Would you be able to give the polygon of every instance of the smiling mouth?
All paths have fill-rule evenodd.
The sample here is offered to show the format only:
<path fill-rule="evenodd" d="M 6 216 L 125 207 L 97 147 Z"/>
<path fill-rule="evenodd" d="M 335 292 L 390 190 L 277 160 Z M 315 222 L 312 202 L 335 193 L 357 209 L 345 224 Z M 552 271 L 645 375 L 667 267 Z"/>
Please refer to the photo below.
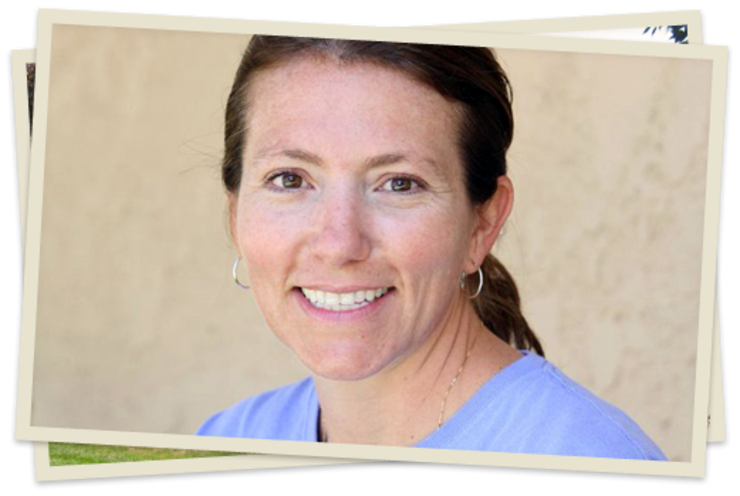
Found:
<path fill-rule="evenodd" d="M 355 310 L 369 305 L 374 301 L 384 297 L 389 291 L 393 289 L 392 287 L 381 288 L 355 291 L 356 292 L 339 293 L 303 288 L 299 288 L 301 293 L 310 304 L 314 307 L 337 312 L 345 312 Z"/>

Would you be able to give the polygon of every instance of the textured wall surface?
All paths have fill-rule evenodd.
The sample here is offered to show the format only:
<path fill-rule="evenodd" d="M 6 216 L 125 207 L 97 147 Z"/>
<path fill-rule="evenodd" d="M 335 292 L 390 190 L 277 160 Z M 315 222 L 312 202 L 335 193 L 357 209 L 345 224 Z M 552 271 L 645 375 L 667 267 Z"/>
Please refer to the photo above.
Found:
<path fill-rule="evenodd" d="M 40 270 L 32 426 L 189 434 L 212 413 L 247 396 L 306 376 L 305 369 L 266 327 L 250 294 L 233 286 L 229 272 L 234 253 L 226 229 L 225 200 L 219 180 L 222 115 L 233 75 L 248 38 L 243 36 L 65 26 L 54 27 Z M 630 414 L 673 460 L 690 459 L 711 63 L 636 57 L 500 50 L 515 91 L 516 139 L 510 154 L 510 173 L 516 188 L 515 208 L 503 239 L 493 250 L 508 266 L 520 285 L 527 317 L 544 342 L 548 358 L 576 380 Z"/>

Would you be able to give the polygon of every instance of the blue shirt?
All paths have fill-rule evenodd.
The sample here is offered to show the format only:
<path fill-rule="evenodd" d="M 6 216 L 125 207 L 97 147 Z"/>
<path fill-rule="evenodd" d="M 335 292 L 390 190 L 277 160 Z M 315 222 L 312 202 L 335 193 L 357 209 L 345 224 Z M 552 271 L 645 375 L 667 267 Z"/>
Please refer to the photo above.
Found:
<path fill-rule="evenodd" d="M 536 354 L 524 352 L 524 356 L 495 375 L 485 384 L 439 429 L 418 443 L 414 447 L 538 454 L 650 460 L 666 460 L 665 456 L 654 442 L 622 411 L 602 400 L 567 377 L 552 364 Z M 319 403 L 312 379 L 308 379 L 249 398 L 209 418 L 198 430 L 197 435 L 317 442 Z"/>

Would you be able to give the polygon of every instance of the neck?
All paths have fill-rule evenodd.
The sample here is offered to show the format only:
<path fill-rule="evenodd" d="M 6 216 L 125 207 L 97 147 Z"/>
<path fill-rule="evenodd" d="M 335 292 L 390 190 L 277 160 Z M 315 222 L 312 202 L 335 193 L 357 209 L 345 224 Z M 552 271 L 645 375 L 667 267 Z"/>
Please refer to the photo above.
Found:
<path fill-rule="evenodd" d="M 321 406 L 320 435 L 329 442 L 376 445 L 409 446 L 416 444 L 435 431 L 472 397 L 475 392 L 502 368 L 519 358 L 520 354 L 487 330 L 470 307 L 470 312 L 461 316 L 454 327 L 448 326 L 433 334 L 421 350 L 369 378 L 353 381 L 338 381 L 318 377 L 314 378 Z"/>

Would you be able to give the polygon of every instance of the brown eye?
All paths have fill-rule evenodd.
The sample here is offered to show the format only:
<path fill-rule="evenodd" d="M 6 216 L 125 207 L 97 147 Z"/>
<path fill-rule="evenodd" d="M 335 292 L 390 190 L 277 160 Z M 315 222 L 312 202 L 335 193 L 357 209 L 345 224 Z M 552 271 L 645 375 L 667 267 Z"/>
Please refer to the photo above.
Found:
<path fill-rule="evenodd" d="M 282 175 L 282 186 L 286 188 L 300 188 L 303 181 L 301 177 L 295 174 L 286 173 Z"/>
<path fill-rule="evenodd" d="M 391 180 L 391 191 L 409 191 L 412 187 L 412 181 L 407 178 L 395 178 Z"/>
<path fill-rule="evenodd" d="M 403 176 L 397 176 L 391 178 L 384 183 L 381 189 L 388 192 L 405 193 L 411 194 L 413 193 L 417 193 L 424 189 L 423 183 L 419 180 Z"/>
<path fill-rule="evenodd" d="M 272 177 L 270 181 L 274 186 L 280 189 L 300 189 L 303 185 L 303 179 L 300 175 L 288 172 L 283 172 Z"/>

